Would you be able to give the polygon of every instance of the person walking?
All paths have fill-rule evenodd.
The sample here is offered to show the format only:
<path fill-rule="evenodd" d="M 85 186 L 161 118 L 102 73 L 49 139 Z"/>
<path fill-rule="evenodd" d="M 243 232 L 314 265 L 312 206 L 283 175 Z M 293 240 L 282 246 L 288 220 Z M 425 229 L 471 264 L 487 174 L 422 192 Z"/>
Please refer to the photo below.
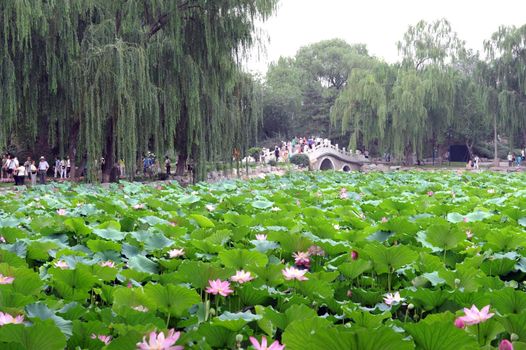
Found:
<path fill-rule="evenodd" d="M 167 179 L 170 177 L 171 171 L 171 161 L 169 157 L 167 156 L 165 156 L 165 164 Z"/>
<path fill-rule="evenodd" d="M 475 169 L 479 169 L 479 165 L 480 159 L 477 154 L 474 158 L 474 167 Z"/>
<path fill-rule="evenodd" d="M 120 173 L 120 177 L 126 177 L 125 170 L 125 163 L 123 159 L 121 158 L 119 161 L 119 167 Z"/>
<path fill-rule="evenodd" d="M 67 167 L 67 163 L 65 159 L 62 159 L 60 162 L 60 177 L 61 179 L 65 179 L 66 177 Z"/>
<path fill-rule="evenodd" d="M 511 152 L 511 150 L 508 154 L 507 158 L 508 162 L 508 166 L 511 167 L 513 162 L 513 156 Z"/>
<path fill-rule="evenodd" d="M 16 168 L 14 158 L 10 155 L 8 153 L 6 164 L 7 178 L 9 179 L 14 178 L 14 172 Z"/>
<path fill-rule="evenodd" d="M 22 164 L 18 166 L 15 171 L 15 185 L 19 186 L 23 186 L 25 181 L 25 178 L 27 175 L 25 166 Z"/>
<path fill-rule="evenodd" d="M 278 162 L 280 154 L 280 151 L 277 145 L 276 144 L 274 152 L 276 163 Z"/>
<path fill-rule="evenodd" d="M 32 161 L 29 168 L 29 172 L 28 170 L 31 180 L 31 185 L 34 186 L 36 185 L 37 177 L 37 168 L 35 164 L 35 161 Z"/>
<path fill-rule="evenodd" d="M 70 156 L 66 157 L 66 177 L 68 178 L 70 177 L 71 167 L 71 161 L 69 157 Z"/>
<path fill-rule="evenodd" d="M 54 178 L 57 179 L 60 174 L 60 162 L 61 162 L 59 157 L 57 156 L 55 160 L 54 167 Z"/>
<path fill-rule="evenodd" d="M 44 156 L 41 156 L 40 159 L 38 166 L 38 171 L 40 183 L 41 184 L 43 185 L 46 184 L 46 175 L 49 168 L 49 165 Z"/>

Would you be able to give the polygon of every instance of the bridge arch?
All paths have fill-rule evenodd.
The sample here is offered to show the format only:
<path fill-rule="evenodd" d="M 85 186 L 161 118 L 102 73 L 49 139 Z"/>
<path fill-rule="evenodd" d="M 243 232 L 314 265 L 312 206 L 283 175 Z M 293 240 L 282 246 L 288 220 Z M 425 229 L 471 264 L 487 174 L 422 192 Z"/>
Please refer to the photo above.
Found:
<path fill-rule="evenodd" d="M 344 165 L 342 169 L 342 171 L 346 172 L 350 172 L 351 171 L 351 167 L 348 165 Z"/>
<path fill-rule="evenodd" d="M 334 170 L 335 168 L 333 161 L 329 158 L 325 158 L 320 164 L 319 170 L 323 170 L 321 171 L 328 170 Z"/>

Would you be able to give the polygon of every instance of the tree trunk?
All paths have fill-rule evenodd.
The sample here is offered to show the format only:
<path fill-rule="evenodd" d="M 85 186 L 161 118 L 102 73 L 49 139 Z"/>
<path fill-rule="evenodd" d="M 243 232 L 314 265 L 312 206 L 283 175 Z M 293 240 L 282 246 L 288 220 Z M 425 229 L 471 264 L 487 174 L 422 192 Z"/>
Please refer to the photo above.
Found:
<path fill-rule="evenodd" d="M 111 175 L 112 169 L 115 164 L 115 134 L 114 136 L 115 129 L 115 125 L 116 121 L 115 118 L 109 118 L 107 123 L 106 134 L 106 143 L 105 148 L 103 153 L 104 155 L 105 162 L 102 168 L 102 177 L 101 182 L 105 183 L 110 182 Z"/>
<path fill-rule="evenodd" d="M 500 163 L 498 156 L 498 143 L 497 124 L 497 116 L 495 112 L 494 117 L 494 165 L 499 167 Z"/>
<path fill-rule="evenodd" d="M 69 175 L 70 179 L 73 180 L 76 178 L 76 154 L 77 150 L 76 150 L 78 138 L 78 136 L 80 128 L 80 123 L 81 122 L 77 121 L 72 125 L 71 131 L 70 138 L 69 142 L 68 155 L 70 161 L 71 167 Z"/>
<path fill-rule="evenodd" d="M 179 176 L 184 176 L 185 172 L 186 165 L 187 159 L 188 158 L 186 154 L 180 153 L 178 154 L 178 158 L 176 166 L 176 175 Z"/>

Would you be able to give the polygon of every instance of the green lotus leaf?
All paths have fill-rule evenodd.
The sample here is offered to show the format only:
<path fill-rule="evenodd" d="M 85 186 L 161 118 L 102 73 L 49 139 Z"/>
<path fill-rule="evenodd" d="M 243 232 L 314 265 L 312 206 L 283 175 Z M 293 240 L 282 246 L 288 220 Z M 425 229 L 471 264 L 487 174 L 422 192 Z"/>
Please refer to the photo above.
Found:
<path fill-rule="evenodd" d="M 371 261 L 360 259 L 351 262 L 342 264 L 338 266 L 338 270 L 346 277 L 352 279 L 356 278 L 365 272 L 369 271 L 372 267 Z"/>
<path fill-rule="evenodd" d="M 72 322 L 61 317 L 56 315 L 56 313 L 43 303 L 39 302 L 25 306 L 25 310 L 27 317 L 32 318 L 38 318 L 44 320 L 51 319 L 64 335 L 68 336 L 68 337 L 72 335 Z"/>
<path fill-rule="evenodd" d="M 67 218 L 69 219 L 64 220 L 64 225 L 69 231 L 74 233 L 78 236 L 85 236 L 89 235 L 92 231 L 92 229 L 86 225 L 84 220 L 80 218 Z"/>
<path fill-rule="evenodd" d="M 147 284 L 144 288 L 144 294 L 151 302 L 155 304 L 158 310 L 166 314 L 179 317 L 187 313 L 190 308 L 201 301 L 200 295 L 194 290 L 181 286 L 169 284 L 165 286 L 157 284 Z"/>
<path fill-rule="evenodd" d="M 393 271 L 413 262 L 417 259 L 418 255 L 415 251 L 407 246 L 400 245 L 389 247 L 379 244 L 370 244 L 365 249 L 366 254 L 371 258 L 375 271 L 380 274 Z"/>
<path fill-rule="evenodd" d="M 261 200 L 261 199 L 252 202 L 252 207 L 256 208 L 257 209 L 265 210 L 271 208 L 274 204 L 271 202 L 267 200 Z"/>
<path fill-rule="evenodd" d="M 503 315 L 510 314 L 518 314 L 522 313 L 526 311 L 526 294 L 521 291 L 517 291 L 511 288 L 502 288 L 504 289 L 493 291 L 491 294 L 491 304 L 499 313 Z"/>
<path fill-rule="evenodd" d="M 139 232 L 134 232 L 130 234 L 131 237 L 144 244 L 144 248 L 149 252 L 156 250 L 160 250 L 172 246 L 174 243 L 174 241 L 165 237 L 162 233 L 158 232 L 138 231 Z"/>
<path fill-rule="evenodd" d="M 521 314 L 513 314 L 507 315 L 498 319 L 500 323 L 504 326 L 505 330 L 510 334 L 514 333 L 519 336 L 519 340 L 526 339 L 526 312 Z"/>
<path fill-rule="evenodd" d="M 214 222 L 212 221 L 208 218 L 202 215 L 197 214 L 193 214 L 189 216 L 192 219 L 200 226 L 198 227 L 207 228 L 214 228 L 215 226 Z"/>
<path fill-rule="evenodd" d="M 432 321 L 423 321 L 416 324 L 405 324 L 404 328 L 412 337 L 417 349 L 428 350 L 471 350 L 480 349 L 474 337 L 472 337 L 466 332 L 453 326 L 454 317 L 452 315 L 448 318 L 449 322 L 443 322 L 438 320 Z"/>
<path fill-rule="evenodd" d="M 133 256 L 129 259 L 127 264 L 130 269 L 133 269 L 139 272 L 147 273 L 152 274 L 157 274 L 158 272 L 158 264 L 154 262 L 150 259 L 143 255 L 135 255 L 137 256 Z"/>
<path fill-rule="evenodd" d="M 31 326 L 27 327 L 21 324 L 8 324 L 0 327 L 0 342 L 9 343 L 14 343 L 19 346 L 18 349 L 31 350 L 53 350 L 64 349 L 66 346 L 66 338 L 52 320 L 45 320 L 47 321 L 36 322 Z"/>
<path fill-rule="evenodd" d="M 454 248 L 462 241 L 466 238 L 466 234 L 445 222 L 441 222 L 432 225 L 427 228 L 426 239 L 432 245 L 443 250 L 449 250 Z"/>
<path fill-rule="evenodd" d="M 62 270 L 57 268 L 51 268 L 50 273 L 53 277 L 53 285 L 58 294 L 66 300 L 77 301 L 85 301 L 88 297 L 88 293 L 95 284 L 96 280 L 87 266 L 80 265 L 73 269 Z"/>
<path fill-rule="evenodd" d="M 91 251 L 95 253 L 98 252 L 113 251 L 120 252 L 122 248 L 122 245 L 116 242 L 109 241 L 105 240 L 88 240 L 86 244 L 86 245 Z"/>
<path fill-rule="evenodd" d="M 243 328 L 247 324 L 261 319 L 263 317 L 260 315 L 254 314 L 249 311 L 245 312 L 233 313 L 226 311 L 224 313 L 217 317 L 212 320 L 212 325 L 220 326 L 233 331 L 237 332 Z"/>
<path fill-rule="evenodd" d="M 249 266 L 265 266 L 268 262 L 268 258 L 266 255 L 256 251 L 249 251 L 245 249 L 233 249 L 231 250 L 227 250 L 220 252 L 218 256 L 221 263 L 227 267 L 238 269 L 238 270 L 245 269 Z"/>

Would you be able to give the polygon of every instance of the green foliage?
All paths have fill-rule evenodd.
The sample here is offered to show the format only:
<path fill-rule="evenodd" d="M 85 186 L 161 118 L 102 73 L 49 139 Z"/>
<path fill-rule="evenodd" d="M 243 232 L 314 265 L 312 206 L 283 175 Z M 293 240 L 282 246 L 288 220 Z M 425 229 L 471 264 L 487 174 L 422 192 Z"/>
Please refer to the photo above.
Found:
<path fill-rule="evenodd" d="M 295 154 L 291 156 L 289 160 L 290 160 L 291 163 L 296 165 L 302 168 L 306 168 L 310 166 L 310 161 L 308 155 L 302 153 L 300 154 Z"/>

